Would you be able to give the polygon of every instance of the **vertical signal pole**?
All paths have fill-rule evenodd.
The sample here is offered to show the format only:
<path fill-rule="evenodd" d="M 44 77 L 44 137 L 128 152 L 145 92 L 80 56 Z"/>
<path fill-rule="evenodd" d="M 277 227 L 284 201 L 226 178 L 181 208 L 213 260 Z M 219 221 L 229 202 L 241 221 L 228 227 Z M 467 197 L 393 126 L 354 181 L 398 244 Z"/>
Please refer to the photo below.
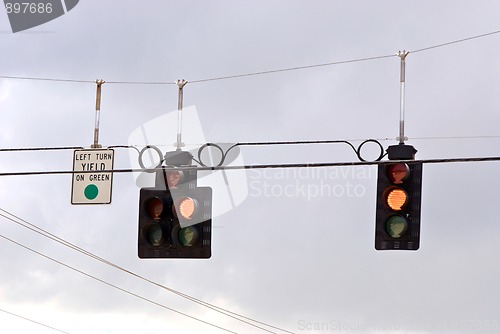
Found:
<path fill-rule="evenodd" d="M 409 51 L 402 50 L 404 51 L 399 51 L 397 55 L 399 56 L 401 61 L 400 78 L 400 126 L 399 135 L 398 139 L 400 144 L 404 144 L 405 140 L 407 140 L 407 137 L 405 137 L 404 132 L 405 110 L 405 61 L 406 57 L 409 53 Z"/>
<path fill-rule="evenodd" d="M 176 83 L 177 84 L 179 89 L 178 94 L 178 118 L 177 131 L 177 135 L 176 150 L 180 152 L 182 145 L 183 147 L 182 138 L 182 118 L 183 96 L 183 88 L 188 82 L 189 81 L 183 79 L 181 80 L 177 80 Z"/>
<path fill-rule="evenodd" d="M 102 146 L 98 143 L 99 131 L 100 112 L 101 96 L 101 87 L 105 82 L 105 81 L 101 79 L 95 81 L 97 86 L 96 99 L 96 112 L 95 119 L 94 138 L 94 142 L 92 146 L 91 144 L 91 148 L 101 148 Z"/>

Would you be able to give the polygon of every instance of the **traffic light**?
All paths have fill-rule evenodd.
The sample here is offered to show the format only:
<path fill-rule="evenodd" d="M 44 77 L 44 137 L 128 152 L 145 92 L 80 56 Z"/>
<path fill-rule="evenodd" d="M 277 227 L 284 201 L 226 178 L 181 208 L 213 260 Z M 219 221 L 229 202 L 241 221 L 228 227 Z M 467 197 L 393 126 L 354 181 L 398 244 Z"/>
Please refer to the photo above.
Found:
<path fill-rule="evenodd" d="M 378 250 L 415 250 L 419 249 L 420 229 L 421 193 L 422 171 L 422 163 L 408 162 L 396 162 L 388 164 L 379 164 L 378 169 L 376 220 L 375 248 Z"/>
<path fill-rule="evenodd" d="M 138 258 L 211 258 L 211 221 L 212 189 L 208 187 L 196 187 L 196 170 L 192 169 L 167 171 L 164 169 L 157 173 L 155 188 L 144 188 L 140 190 L 139 214 L 138 249 Z"/>

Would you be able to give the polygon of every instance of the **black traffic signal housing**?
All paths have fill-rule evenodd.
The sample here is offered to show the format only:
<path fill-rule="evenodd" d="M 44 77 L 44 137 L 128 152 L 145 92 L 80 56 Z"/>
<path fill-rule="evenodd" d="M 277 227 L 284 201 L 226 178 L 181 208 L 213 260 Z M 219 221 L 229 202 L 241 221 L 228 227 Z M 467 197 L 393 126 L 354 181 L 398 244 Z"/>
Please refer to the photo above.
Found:
<path fill-rule="evenodd" d="M 393 162 L 395 163 L 381 164 L 378 167 L 376 221 L 375 248 L 378 250 L 418 250 L 420 238 L 421 189 L 422 177 L 422 163 L 410 162 Z"/>
<path fill-rule="evenodd" d="M 197 187 L 196 169 L 185 169 L 167 170 L 165 168 L 161 171 L 157 172 L 155 188 L 144 188 L 140 189 L 138 244 L 138 258 L 211 258 L 211 233 L 212 189 L 208 187 Z"/>

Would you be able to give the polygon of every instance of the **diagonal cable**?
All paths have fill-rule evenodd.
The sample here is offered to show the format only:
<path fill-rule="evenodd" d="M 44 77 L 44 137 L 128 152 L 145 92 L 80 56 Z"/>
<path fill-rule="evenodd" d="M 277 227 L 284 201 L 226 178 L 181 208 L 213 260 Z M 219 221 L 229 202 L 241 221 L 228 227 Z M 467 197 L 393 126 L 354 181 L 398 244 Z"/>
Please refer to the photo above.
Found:
<path fill-rule="evenodd" d="M 0 237 L 8 241 L 34 253 L 49 260 L 74 271 L 111 287 L 145 301 L 168 310 L 178 314 L 184 316 L 202 323 L 222 330 L 226 332 L 237 334 L 236 332 L 230 330 L 201 319 L 183 312 L 177 310 L 159 303 L 135 293 L 103 280 L 97 277 L 62 262 L 42 253 L 35 250 L 16 241 L 1 234 L 0 233 Z M 0 215 L 10 220 L 12 219 L 3 215 Z"/>
<path fill-rule="evenodd" d="M 0 312 L 4 312 L 5 313 L 19 318 L 36 324 L 53 330 L 61 333 L 70 334 L 70 333 L 56 328 L 48 325 L 31 319 L 14 313 L 1 309 L 0 308 Z"/>
<path fill-rule="evenodd" d="M 1 211 L 15 218 L 15 220 L 5 215 L 0 213 L 1 216 L 15 223 L 41 235 L 59 243 L 92 258 L 142 280 L 189 300 L 193 302 L 246 324 L 270 333 L 276 333 L 254 324 L 257 323 L 287 333 L 294 334 L 293 332 L 259 321 L 214 305 L 158 283 L 144 277 L 96 255 L 65 240 L 11 213 L 1 208 L 0 211 Z"/>

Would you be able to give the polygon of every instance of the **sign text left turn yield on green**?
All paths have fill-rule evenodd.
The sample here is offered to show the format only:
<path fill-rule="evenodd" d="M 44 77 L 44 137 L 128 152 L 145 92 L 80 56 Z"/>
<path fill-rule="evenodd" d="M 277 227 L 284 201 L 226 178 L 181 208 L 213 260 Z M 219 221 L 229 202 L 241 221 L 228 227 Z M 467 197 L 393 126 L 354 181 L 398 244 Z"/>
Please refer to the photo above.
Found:
<path fill-rule="evenodd" d="M 112 149 L 81 149 L 83 150 L 74 150 L 72 191 L 71 200 L 71 204 L 110 204 L 112 191 L 112 172 L 104 172 L 113 170 L 114 152 Z"/>

